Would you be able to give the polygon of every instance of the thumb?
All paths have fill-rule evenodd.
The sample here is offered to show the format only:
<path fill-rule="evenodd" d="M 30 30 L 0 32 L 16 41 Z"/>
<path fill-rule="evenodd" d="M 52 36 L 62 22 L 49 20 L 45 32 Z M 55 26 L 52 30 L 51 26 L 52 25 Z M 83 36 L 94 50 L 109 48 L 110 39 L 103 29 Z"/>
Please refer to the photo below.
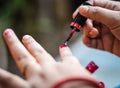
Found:
<path fill-rule="evenodd" d="M 100 7 L 86 6 L 82 6 L 78 8 L 80 9 L 79 10 L 80 14 L 86 17 L 95 21 L 100 22 L 111 28 L 115 27 L 117 25 L 114 23 L 119 23 L 120 19 L 120 15 L 119 15 L 118 11 L 114 11 Z"/>

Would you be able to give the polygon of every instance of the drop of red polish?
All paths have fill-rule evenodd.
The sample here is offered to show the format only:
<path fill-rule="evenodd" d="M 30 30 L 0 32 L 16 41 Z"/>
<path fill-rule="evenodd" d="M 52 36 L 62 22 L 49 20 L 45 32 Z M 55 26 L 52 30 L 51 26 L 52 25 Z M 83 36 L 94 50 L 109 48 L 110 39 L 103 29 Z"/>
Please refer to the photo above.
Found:
<path fill-rule="evenodd" d="M 63 44 L 61 44 L 60 47 L 61 48 L 67 47 L 67 45 Z"/>

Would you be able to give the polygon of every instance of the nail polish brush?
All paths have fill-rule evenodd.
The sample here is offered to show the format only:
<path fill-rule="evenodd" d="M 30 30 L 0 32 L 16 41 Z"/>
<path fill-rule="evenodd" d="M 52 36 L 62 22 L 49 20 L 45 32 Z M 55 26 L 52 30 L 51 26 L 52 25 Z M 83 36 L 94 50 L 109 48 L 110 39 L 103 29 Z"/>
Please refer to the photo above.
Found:
<path fill-rule="evenodd" d="M 64 45 L 68 45 L 68 43 L 74 34 L 76 32 L 80 32 L 80 31 L 85 24 L 85 23 L 87 19 L 87 18 L 83 16 L 79 13 L 78 13 L 71 23 L 70 26 L 70 27 L 72 30 L 69 35 L 67 39 L 65 40 Z M 87 2 L 84 2 L 83 5 L 90 5 L 90 6 L 92 5 Z"/>

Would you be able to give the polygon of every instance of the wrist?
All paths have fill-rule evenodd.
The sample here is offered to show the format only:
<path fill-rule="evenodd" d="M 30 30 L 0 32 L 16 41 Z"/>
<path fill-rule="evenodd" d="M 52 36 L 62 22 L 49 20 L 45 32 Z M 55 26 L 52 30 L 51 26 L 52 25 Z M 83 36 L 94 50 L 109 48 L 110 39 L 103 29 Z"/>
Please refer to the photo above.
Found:
<path fill-rule="evenodd" d="M 84 77 L 78 77 L 80 76 L 76 77 L 72 77 L 61 80 L 60 80 L 54 84 L 52 88 L 104 88 L 104 84 L 98 81 L 91 77 L 86 77 L 88 76 Z"/>

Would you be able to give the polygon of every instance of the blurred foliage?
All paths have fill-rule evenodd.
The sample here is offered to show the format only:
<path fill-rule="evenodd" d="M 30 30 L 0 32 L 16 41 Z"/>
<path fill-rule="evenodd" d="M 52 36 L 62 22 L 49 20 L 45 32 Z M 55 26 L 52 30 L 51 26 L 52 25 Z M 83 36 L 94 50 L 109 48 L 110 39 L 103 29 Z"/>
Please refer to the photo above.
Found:
<path fill-rule="evenodd" d="M 3 19 L 7 18 L 18 9 L 24 9 L 24 8 L 26 5 L 26 0 L 0 0 L 0 18 L 5 18 Z"/>
<path fill-rule="evenodd" d="M 71 32 L 69 25 L 71 19 L 72 21 L 72 17 L 71 16 L 75 9 L 80 5 L 83 0 L 0 0 L 0 28 L 1 34 L 2 34 L 2 30 L 8 27 L 13 29 L 16 33 L 17 35 L 20 39 L 21 41 L 21 37 L 25 34 L 29 34 L 33 36 L 37 41 L 39 43 L 51 54 L 55 57 L 58 53 L 58 48 L 59 46 L 64 40 L 67 36 L 69 32 L 70 30 Z M 15 73 L 20 74 L 18 70 L 17 71 L 17 66 L 15 66 L 15 64 L 12 58 L 10 53 L 7 51 L 5 47 L 1 47 L 0 51 L 1 52 L 8 54 L 3 56 L 8 56 L 7 60 L 6 58 L 6 63 L 8 60 L 8 65 L 7 63 L 8 69 L 9 71 Z M 0 36 L 0 41 L 2 41 L 2 35 Z M 5 60 L 5 57 L 2 57 L 2 54 L 0 58 L 1 58 Z M 2 50 L 6 50 L 6 52 L 4 51 Z M 0 43 L 2 44 L 2 42 Z M 2 46 L 4 45 L 0 45 Z"/>
<path fill-rule="evenodd" d="M 28 32 L 30 33 L 38 29 L 37 26 L 37 18 L 38 12 L 39 6 L 38 8 L 39 4 L 38 1 L 40 0 L 1 0 L 1 3 L 0 4 L 2 4 L 0 7 L 2 10 L 0 12 L 0 22 L 1 24 L 0 29 L 6 29 L 4 28 L 9 27 L 13 29 L 14 29 L 14 31 L 18 33 L 18 36 L 22 36 L 25 32 L 28 33 Z M 4 25 L 1 25 L 2 24 Z"/>
<path fill-rule="evenodd" d="M 17 34 L 17 35 L 19 38 L 23 36 L 24 33 L 26 33 L 26 31 L 32 33 L 33 30 L 34 32 L 37 28 L 36 27 L 37 23 L 36 25 L 37 21 L 36 21 L 37 19 L 38 7 L 37 7 L 39 3 L 37 2 L 40 0 L 0 0 L 0 42 L 1 40 L 0 46 L 3 42 L 2 35 L 2 30 L 4 30 L 4 29 L 9 27 L 13 29 L 14 29 L 14 30 Z M 6 50 L 6 47 L 2 47 L 5 45 L 2 45 L 1 49 L 0 47 L 0 53 L 4 53 L 3 52 L 7 54 L 6 56 L 8 56 L 8 65 L 7 63 L 8 67 L 8 70 L 12 72 L 17 72 L 19 75 L 18 71 L 19 72 L 17 69 L 17 67 L 16 67 L 14 62 L 13 59 L 10 59 L 11 57 L 10 53 L 7 50 L 6 52 L 3 50 Z M 2 58 L 3 60 L 7 59 L 2 56 L 0 56 L 0 58 Z M 0 61 L 2 61 L 1 59 Z"/>

